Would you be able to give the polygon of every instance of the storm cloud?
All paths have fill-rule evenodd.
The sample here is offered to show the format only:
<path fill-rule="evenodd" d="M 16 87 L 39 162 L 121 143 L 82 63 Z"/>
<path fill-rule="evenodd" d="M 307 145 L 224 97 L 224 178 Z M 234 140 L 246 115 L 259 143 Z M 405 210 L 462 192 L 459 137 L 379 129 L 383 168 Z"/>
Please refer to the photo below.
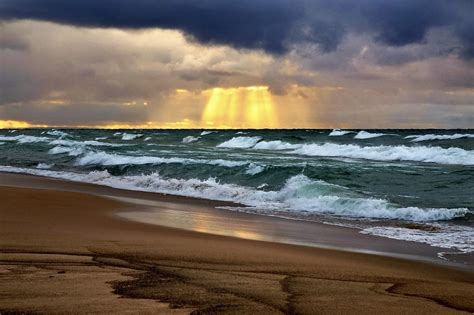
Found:
<path fill-rule="evenodd" d="M 317 45 L 322 52 L 333 52 L 348 33 L 365 33 L 384 45 L 395 47 L 424 42 L 427 32 L 435 28 L 445 28 L 460 42 L 457 46 L 445 48 L 455 50 L 464 58 L 469 59 L 474 57 L 474 24 L 470 16 L 474 10 L 474 2 L 470 0 L 445 1 L 441 0 L 396 0 L 392 1 L 378 0 L 336 0 L 332 1 L 312 0 L 245 0 L 237 1 L 215 0 L 164 0 L 160 1 L 148 0 L 88 0 L 74 1 L 52 0 L 2 0 L 0 4 L 0 19 L 6 20 L 25 19 L 40 20 L 85 27 L 137 29 L 152 28 L 159 28 L 180 30 L 188 36 L 204 44 L 218 44 L 247 49 L 260 49 L 273 54 L 285 54 L 295 45 L 302 43 L 311 43 Z"/>

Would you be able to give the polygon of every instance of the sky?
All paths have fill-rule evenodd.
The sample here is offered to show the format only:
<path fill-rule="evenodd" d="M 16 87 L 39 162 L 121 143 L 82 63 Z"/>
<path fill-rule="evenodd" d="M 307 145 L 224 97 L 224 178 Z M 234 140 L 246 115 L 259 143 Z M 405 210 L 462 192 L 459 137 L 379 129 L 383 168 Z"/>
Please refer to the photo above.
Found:
<path fill-rule="evenodd" d="M 474 1 L 470 0 L 216 0 L 0 0 L 0 128 L 45 127 L 164 128 L 474 128 Z"/>

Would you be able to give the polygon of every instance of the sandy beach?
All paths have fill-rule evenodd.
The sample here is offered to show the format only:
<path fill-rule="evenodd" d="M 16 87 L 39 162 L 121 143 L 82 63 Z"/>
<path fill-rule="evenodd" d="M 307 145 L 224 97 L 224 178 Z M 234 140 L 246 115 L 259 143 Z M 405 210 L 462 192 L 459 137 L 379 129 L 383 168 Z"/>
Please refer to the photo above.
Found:
<path fill-rule="evenodd" d="M 138 199 L 145 197 L 146 193 L 128 192 L 90 185 L 20 175 L 0 174 L 0 313 L 20 312 L 29 313 L 213 313 L 311 314 L 319 313 L 392 313 L 431 314 L 468 313 L 474 311 L 474 274 L 470 271 L 426 262 L 329 249 L 300 246 L 248 239 L 243 235 L 227 236 L 212 229 L 190 230 L 131 221 L 117 214 L 142 212 L 149 206 L 117 200 L 109 195 Z M 177 209 L 189 207 L 196 213 L 228 212 L 214 208 L 224 203 L 154 194 L 154 212 L 160 207 L 160 201 Z M 412 251 L 426 250 L 406 242 Z M 249 226 L 247 219 L 240 218 L 241 224 Z M 339 237 L 346 238 L 349 245 L 351 233 Z M 387 240 L 390 249 L 399 246 Z M 169 225 L 169 217 L 162 223 Z"/>

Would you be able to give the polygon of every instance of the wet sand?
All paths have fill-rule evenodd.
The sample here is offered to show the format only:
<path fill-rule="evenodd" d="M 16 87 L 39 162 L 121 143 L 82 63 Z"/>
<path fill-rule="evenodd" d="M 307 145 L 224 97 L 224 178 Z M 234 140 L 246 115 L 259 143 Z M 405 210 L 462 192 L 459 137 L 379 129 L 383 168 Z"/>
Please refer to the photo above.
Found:
<path fill-rule="evenodd" d="M 0 174 L 0 309 L 0 313 L 15 312 L 93 312 L 188 313 L 192 311 L 206 313 L 300 313 L 304 314 L 325 313 L 431 313 L 448 314 L 474 311 L 474 273 L 429 263 L 382 256 L 243 239 L 136 222 L 119 217 L 118 213 L 143 212 L 148 206 L 128 203 L 102 196 L 108 189 L 90 185 L 81 185 L 82 192 L 77 192 L 77 184 L 15 175 Z M 151 194 L 173 208 L 192 207 L 196 212 L 211 213 L 219 203 Z M 130 198 L 140 198 L 146 194 L 120 191 L 119 196 Z M 29 180 L 35 188 L 23 188 Z M 161 206 L 155 203 L 153 211 Z"/>

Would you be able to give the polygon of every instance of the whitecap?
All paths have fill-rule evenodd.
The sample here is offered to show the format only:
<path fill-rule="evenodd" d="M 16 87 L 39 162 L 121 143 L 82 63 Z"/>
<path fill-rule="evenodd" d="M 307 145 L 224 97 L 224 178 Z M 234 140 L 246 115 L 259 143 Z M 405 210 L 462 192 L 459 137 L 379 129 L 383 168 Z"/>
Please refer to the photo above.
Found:
<path fill-rule="evenodd" d="M 347 134 L 354 133 L 354 131 L 349 131 L 338 129 L 333 129 L 329 134 L 329 136 L 342 136 Z"/>
<path fill-rule="evenodd" d="M 257 144 L 253 146 L 253 149 L 268 150 L 282 150 L 295 149 L 301 146 L 297 144 L 292 144 L 278 140 L 274 140 L 276 141 L 261 141 L 257 143 Z"/>
<path fill-rule="evenodd" d="M 290 152 L 296 154 L 311 156 L 334 157 L 341 157 L 363 159 L 381 161 L 406 161 L 427 162 L 445 164 L 474 165 L 474 151 L 451 147 L 451 148 L 416 146 L 388 146 L 384 145 L 376 146 L 362 146 L 351 144 L 343 144 L 326 143 L 322 144 L 304 144 L 299 148 Z"/>
<path fill-rule="evenodd" d="M 245 137 L 241 136 L 239 137 L 235 137 L 220 144 L 216 147 L 223 148 L 250 148 L 252 147 L 259 142 L 262 138 L 258 136 L 250 137 Z"/>
<path fill-rule="evenodd" d="M 410 135 L 405 137 L 405 139 L 413 139 L 410 141 L 415 142 L 427 141 L 440 140 L 455 140 L 465 138 L 474 138 L 474 134 L 463 134 L 455 133 L 457 134 L 447 135 L 438 135 L 434 134 L 418 135 Z"/>
<path fill-rule="evenodd" d="M 354 139 L 369 139 L 384 136 L 388 135 L 389 134 L 379 133 L 372 133 L 365 131 L 361 130 L 363 131 L 359 131 L 354 137 Z"/>
<path fill-rule="evenodd" d="M 204 130 L 206 131 L 202 131 L 200 135 L 203 136 L 205 136 L 213 133 L 217 133 L 217 131 L 210 131 Z"/>
<path fill-rule="evenodd" d="M 198 141 L 200 138 L 201 137 L 188 136 L 186 138 L 185 136 L 182 140 L 183 143 L 190 143 Z"/>
<path fill-rule="evenodd" d="M 252 175 L 252 176 L 260 173 L 264 171 L 265 169 L 265 167 L 255 163 L 250 163 L 246 171 L 246 174 Z"/>

